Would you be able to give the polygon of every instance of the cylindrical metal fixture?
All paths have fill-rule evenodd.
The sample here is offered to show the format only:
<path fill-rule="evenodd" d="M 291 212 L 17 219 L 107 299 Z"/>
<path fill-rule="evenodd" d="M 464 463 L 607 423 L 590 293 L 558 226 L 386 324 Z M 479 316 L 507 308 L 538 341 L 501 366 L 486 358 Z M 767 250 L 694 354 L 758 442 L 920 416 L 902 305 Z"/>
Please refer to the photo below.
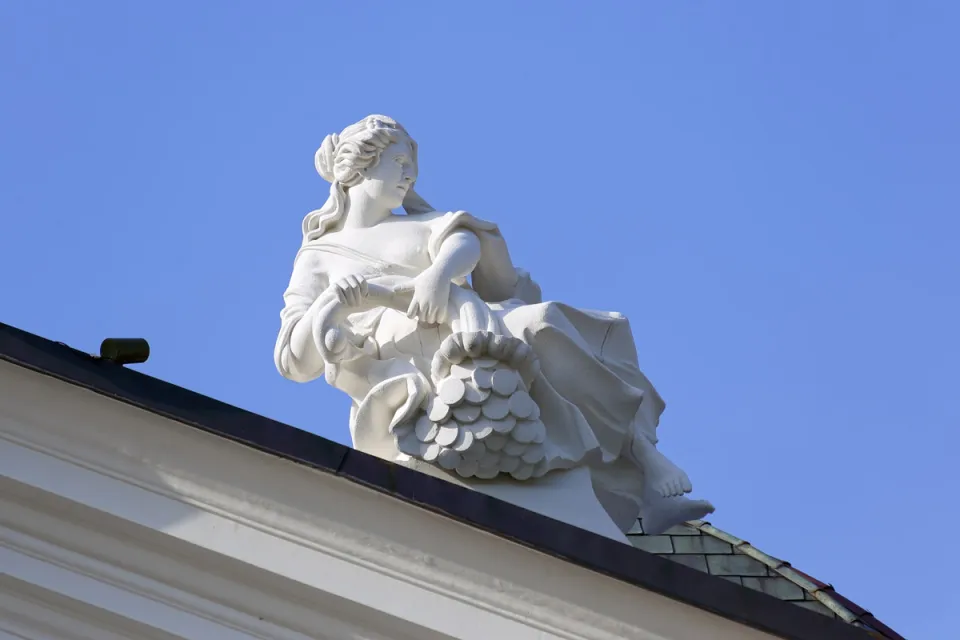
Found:
<path fill-rule="evenodd" d="M 150 354 L 150 347 L 146 339 L 139 338 L 108 338 L 103 341 L 100 348 L 100 354 L 101 358 L 123 365 L 130 364 L 134 364 L 146 362 Z"/>

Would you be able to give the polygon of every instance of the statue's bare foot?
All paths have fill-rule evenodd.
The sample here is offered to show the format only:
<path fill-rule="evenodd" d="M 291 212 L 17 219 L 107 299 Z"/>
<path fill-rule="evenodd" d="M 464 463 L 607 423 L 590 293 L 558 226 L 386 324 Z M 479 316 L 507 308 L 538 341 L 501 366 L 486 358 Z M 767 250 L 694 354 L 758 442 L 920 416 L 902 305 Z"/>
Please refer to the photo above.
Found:
<path fill-rule="evenodd" d="M 644 533 L 648 535 L 655 535 L 660 534 L 672 527 L 691 520 L 698 520 L 714 512 L 715 508 L 708 500 L 692 500 L 684 496 L 680 497 L 653 499 L 644 505 L 640 514 L 641 523 Z"/>
<path fill-rule="evenodd" d="M 643 472 L 647 488 L 654 491 L 662 498 L 676 497 L 681 496 L 692 491 L 692 485 L 687 474 L 665 456 L 657 450 L 655 446 L 643 437 L 637 437 L 632 445 L 633 453 Z"/>
<path fill-rule="evenodd" d="M 659 472 L 660 476 L 652 472 L 647 476 L 650 480 L 653 488 L 661 497 L 665 498 L 681 496 L 692 491 L 692 485 L 687 474 L 683 471 L 668 461 L 667 461 L 672 469 L 665 469 Z"/>

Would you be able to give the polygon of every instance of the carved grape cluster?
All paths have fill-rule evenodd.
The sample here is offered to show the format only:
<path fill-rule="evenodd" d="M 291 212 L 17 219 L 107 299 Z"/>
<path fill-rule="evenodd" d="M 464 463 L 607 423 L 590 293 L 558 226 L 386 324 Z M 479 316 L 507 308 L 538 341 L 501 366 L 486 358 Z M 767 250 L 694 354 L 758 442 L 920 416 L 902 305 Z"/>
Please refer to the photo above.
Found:
<path fill-rule="evenodd" d="M 404 454 L 433 463 L 467 478 L 493 479 L 501 474 L 507 474 L 520 481 L 545 473 L 545 426 L 540 420 L 540 409 L 529 393 L 529 387 L 538 370 L 536 358 L 522 341 L 497 335 L 480 333 L 465 336 L 461 334 L 448 338 L 455 346 L 442 349 L 445 361 L 434 367 L 435 392 L 414 420 L 396 426 L 393 431 L 399 450 Z M 461 347 L 465 341 L 470 348 Z"/>

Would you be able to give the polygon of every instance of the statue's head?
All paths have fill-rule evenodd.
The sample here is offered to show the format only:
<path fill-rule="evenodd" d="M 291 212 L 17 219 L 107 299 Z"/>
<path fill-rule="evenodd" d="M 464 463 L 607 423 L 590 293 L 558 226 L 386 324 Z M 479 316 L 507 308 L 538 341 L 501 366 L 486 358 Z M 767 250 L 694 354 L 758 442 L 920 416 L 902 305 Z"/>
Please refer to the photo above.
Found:
<path fill-rule="evenodd" d="M 319 237 L 343 216 L 349 197 L 356 197 L 360 191 L 374 201 L 391 209 L 403 206 L 411 214 L 430 208 L 412 189 L 417 177 L 417 145 L 402 126 L 390 117 L 373 115 L 347 127 L 341 133 L 327 135 L 315 155 L 315 166 L 320 176 L 331 183 L 330 196 L 323 207 L 307 215 L 303 224 L 304 239 L 308 241 Z"/>

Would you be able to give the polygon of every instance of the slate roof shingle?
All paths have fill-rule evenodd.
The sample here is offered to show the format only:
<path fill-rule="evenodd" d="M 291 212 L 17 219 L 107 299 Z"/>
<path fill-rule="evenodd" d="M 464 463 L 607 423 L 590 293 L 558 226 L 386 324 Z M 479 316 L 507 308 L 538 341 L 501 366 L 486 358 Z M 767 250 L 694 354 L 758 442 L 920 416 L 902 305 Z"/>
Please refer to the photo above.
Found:
<path fill-rule="evenodd" d="M 645 535 L 640 520 L 627 537 L 636 547 L 701 571 L 722 577 L 727 580 L 862 628 L 879 640 L 906 640 L 903 637 L 878 620 L 868 611 L 837 592 L 832 585 L 820 581 L 793 567 L 787 562 L 763 552 L 747 542 L 704 521 L 693 521 L 674 527 L 661 535 Z"/>

